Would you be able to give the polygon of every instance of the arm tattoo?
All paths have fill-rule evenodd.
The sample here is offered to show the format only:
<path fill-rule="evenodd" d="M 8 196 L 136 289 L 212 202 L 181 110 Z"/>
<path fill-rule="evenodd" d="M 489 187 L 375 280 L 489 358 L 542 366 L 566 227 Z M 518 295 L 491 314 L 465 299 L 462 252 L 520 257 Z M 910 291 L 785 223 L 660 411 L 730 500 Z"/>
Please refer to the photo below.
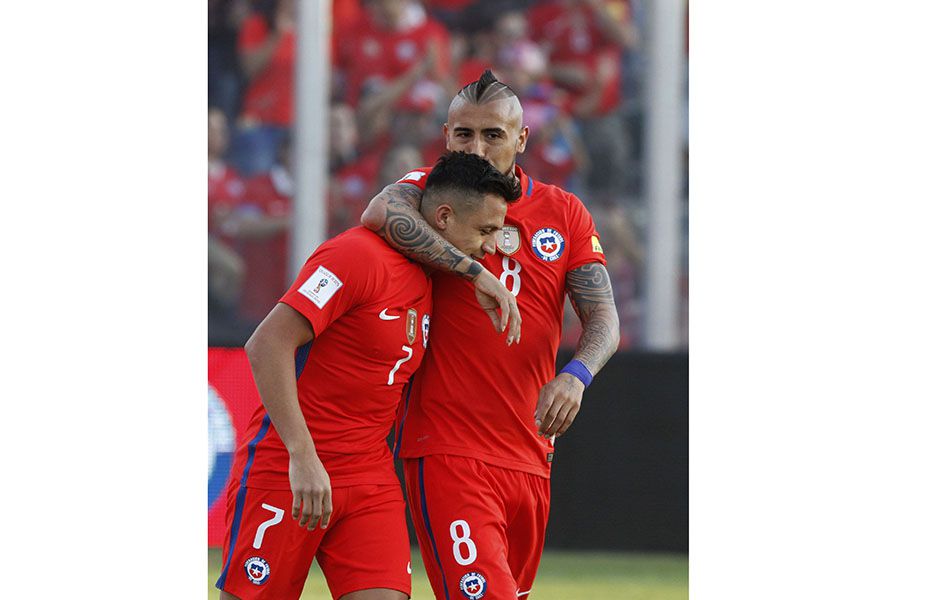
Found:
<path fill-rule="evenodd" d="M 385 198 L 387 202 L 396 201 L 405 202 L 415 210 L 419 209 L 420 203 L 424 192 L 414 185 L 410 184 L 392 184 L 385 187 L 378 195 Z"/>
<path fill-rule="evenodd" d="M 589 263 L 567 273 L 567 287 L 572 304 L 582 323 L 583 331 L 574 358 L 584 363 L 593 375 L 598 372 L 617 349 L 620 334 L 618 318 L 609 277 L 606 268 L 598 263 Z"/>
<path fill-rule="evenodd" d="M 423 193 L 416 186 L 404 185 L 387 187 L 382 193 L 387 199 L 384 225 L 377 231 L 390 245 L 409 258 L 436 269 L 453 272 L 472 281 L 484 268 L 476 261 L 465 255 L 436 232 L 426 221 L 417 208 Z"/>

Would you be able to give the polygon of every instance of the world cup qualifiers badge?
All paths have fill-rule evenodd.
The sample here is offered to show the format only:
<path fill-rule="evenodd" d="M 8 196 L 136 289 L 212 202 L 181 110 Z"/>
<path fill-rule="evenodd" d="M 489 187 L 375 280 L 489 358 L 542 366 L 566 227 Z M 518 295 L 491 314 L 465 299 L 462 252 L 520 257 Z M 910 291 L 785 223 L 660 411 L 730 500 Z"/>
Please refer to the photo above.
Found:
<path fill-rule="evenodd" d="M 551 262 L 560 258 L 563 252 L 565 245 L 563 236 L 555 229 L 546 227 L 539 230 L 532 236 L 532 248 L 537 257 L 546 262 Z"/>
<path fill-rule="evenodd" d="M 487 585 L 486 578 L 481 574 L 477 572 L 468 572 L 460 580 L 460 588 L 465 597 L 471 600 L 477 600 L 485 596 L 487 591 Z"/>
<path fill-rule="evenodd" d="M 251 557 L 246 561 L 244 565 L 247 576 L 252 583 L 257 585 L 261 585 L 265 583 L 270 573 L 270 568 L 267 562 L 262 557 Z"/>

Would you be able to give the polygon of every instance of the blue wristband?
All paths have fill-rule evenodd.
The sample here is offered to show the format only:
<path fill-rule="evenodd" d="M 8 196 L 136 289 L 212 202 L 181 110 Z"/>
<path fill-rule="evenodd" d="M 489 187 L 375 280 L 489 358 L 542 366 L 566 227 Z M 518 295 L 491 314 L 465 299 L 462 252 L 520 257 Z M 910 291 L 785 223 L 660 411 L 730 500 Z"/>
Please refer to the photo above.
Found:
<path fill-rule="evenodd" d="M 592 381 L 593 376 L 586 366 L 580 360 L 571 360 L 559 373 L 567 373 L 573 375 L 583 383 L 585 387 L 588 387 Z"/>

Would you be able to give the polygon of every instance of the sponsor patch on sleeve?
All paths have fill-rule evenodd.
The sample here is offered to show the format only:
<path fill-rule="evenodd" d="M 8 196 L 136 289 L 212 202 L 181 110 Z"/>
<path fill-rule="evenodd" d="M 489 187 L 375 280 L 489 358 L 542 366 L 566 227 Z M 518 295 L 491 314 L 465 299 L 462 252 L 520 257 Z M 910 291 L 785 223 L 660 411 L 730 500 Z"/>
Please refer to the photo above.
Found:
<path fill-rule="evenodd" d="M 398 180 L 396 183 L 407 181 L 418 181 L 424 177 L 425 173 L 421 171 L 411 171 Z"/>
<path fill-rule="evenodd" d="M 321 265 L 297 291 L 313 302 L 317 307 L 322 309 L 333 296 L 338 289 L 342 287 L 343 282 L 331 272 Z"/>
<path fill-rule="evenodd" d="M 602 248 L 597 237 L 592 235 L 591 240 L 592 247 L 592 251 L 603 254 Z"/>

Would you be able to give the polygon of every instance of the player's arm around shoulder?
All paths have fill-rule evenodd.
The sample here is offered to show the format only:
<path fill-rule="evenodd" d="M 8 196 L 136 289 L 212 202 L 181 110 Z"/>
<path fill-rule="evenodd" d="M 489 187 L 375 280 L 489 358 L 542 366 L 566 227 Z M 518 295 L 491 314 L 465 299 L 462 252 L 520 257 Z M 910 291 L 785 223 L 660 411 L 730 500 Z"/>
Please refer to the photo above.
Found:
<path fill-rule="evenodd" d="M 428 224 L 418 209 L 423 192 L 418 185 L 400 182 L 386 186 L 369 204 L 361 218 L 362 224 L 382 237 L 394 248 L 406 257 L 435 269 L 454 273 L 471 282 L 474 286 L 478 302 L 488 313 L 494 326 L 499 332 L 508 331 L 508 343 L 519 340 L 522 321 L 515 297 L 500 281 L 477 261 L 463 253 Z M 494 311 L 495 307 L 501 311 L 499 317 Z"/>
<path fill-rule="evenodd" d="M 568 429 L 579 411 L 584 390 L 607 361 L 616 351 L 620 342 L 619 320 L 606 267 L 598 262 L 591 262 L 580 266 L 568 272 L 566 282 L 572 304 L 581 321 L 583 331 L 574 357 L 558 375 L 541 389 L 536 412 L 536 421 L 541 435 L 561 435 Z"/>
<path fill-rule="evenodd" d="M 464 254 L 446 240 L 430 226 L 419 211 L 423 191 L 414 184 L 399 182 L 385 187 L 370 203 L 362 215 L 362 224 L 382 237 L 394 248 L 409 258 L 434 268 L 456 273 L 470 280 L 474 279 L 484 269 L 481 265 Z"/>
<path fill-rule="evenodd" d="M 311 531 L 318 521 L 323 527 L 327 526 L 332 512 L 332 493 L 329 477 L 318 456 L 306 422 L 300 408 L 294 370 L 294 350 L 314 340 L 314 332 L 309 320 L 287 304 L 278 303 L 257 328 L 246 344 L 245 349 L 261 400 L 273 424 L 289 453 L 289 478 L 293 496 L 292 517 L 298 519 L 301 527 L 309 525 Z"/>

